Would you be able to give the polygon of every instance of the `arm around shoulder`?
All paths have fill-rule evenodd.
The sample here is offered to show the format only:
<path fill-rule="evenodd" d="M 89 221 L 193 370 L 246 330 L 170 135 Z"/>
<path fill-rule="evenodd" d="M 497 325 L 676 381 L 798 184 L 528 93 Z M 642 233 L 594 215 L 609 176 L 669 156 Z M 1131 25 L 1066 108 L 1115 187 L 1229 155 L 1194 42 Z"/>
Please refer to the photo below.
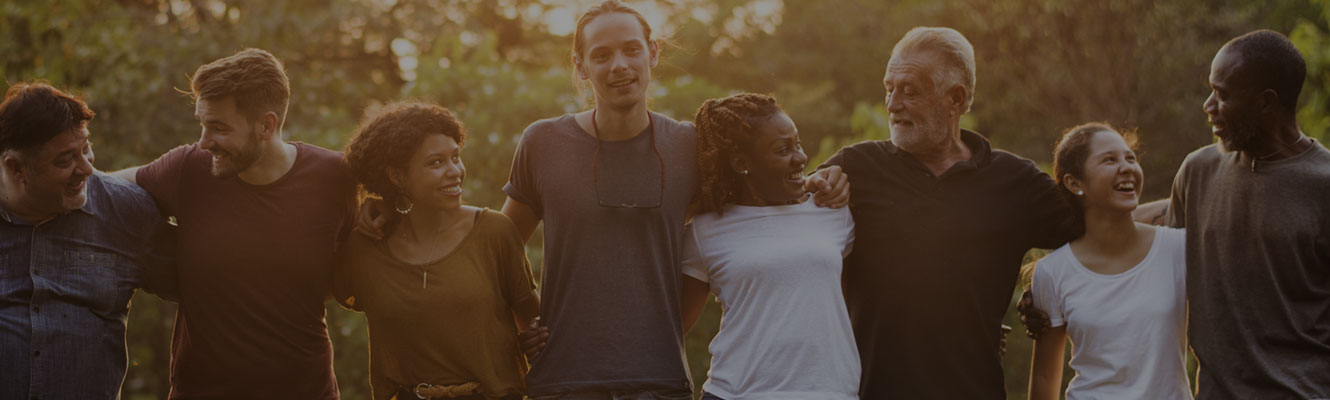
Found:
<path fill-rule="evenodd" d="M 127 168 L 121 170 L 108 173 L 110 175 L 127 181 L 131 183 L 137 184 L 137 173 L 142 166 L 137 166 L 133 167 Z"/>

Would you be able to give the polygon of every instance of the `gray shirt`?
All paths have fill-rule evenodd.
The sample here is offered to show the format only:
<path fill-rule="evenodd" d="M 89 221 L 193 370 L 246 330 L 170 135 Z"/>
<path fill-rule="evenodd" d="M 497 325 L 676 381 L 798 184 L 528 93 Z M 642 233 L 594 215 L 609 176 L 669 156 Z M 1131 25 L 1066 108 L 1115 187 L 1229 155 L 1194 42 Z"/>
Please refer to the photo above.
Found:
<path fill-rule="evenodd" d="M 1186 228 L 1187 287 L 1190 312 L 1189 339 L 1200 363 L 1198 399 L 1223 399 L 1330 398 L 1330 152 L 1318 143 L 1301 155 L 1272 162 L 1255 161 L 1241 152 L 1227 152 L 1218 144 L 1201 148 L 1187 157 L 1175 178 L 1169 214 L 1169 225 Z"/>
<path fill-rule="evenodd" d="M 127 368 L 125 334 L 129 301 L 136 288 L 147 288 L 157 294 L 174 296 L 176 284 L 165 250 L 171 231 L 146 191 L 125 181 L 98 172 L 86 178 L 86 205 L 38 224 L 23 221 L 0 208 L 0 400 L 41 399 L 118 399 Z"/>
<path fill-rule="evenodd" d="M 509 182 L 504 189 L 510 198 L 530 207 L 544 222 L 544 256 L 541 276 L 541 320 L 551 328 L 547 347 L 535 358 L 527 380 L 529 396 L 574 392 L 620 390 L 685 389 L 691 387 L 684 359 L 680 307 L 681 278 L 680 255 L 686 210 L 696 188 L 696 133 L 693 126 L 653 113 L 654 136 L 660 159 L 654 154 L 650 128 L 625 141 L 601 141 L 597 157 L 597 140 L 580 128 L 571 114 L 535 122 L 526 129 L 516 151 Z M 657 208 L 605 207 L 628 198 L 661 203 Z M 664 160 L 664 186 L 661 190 L 660 160 Z"/>

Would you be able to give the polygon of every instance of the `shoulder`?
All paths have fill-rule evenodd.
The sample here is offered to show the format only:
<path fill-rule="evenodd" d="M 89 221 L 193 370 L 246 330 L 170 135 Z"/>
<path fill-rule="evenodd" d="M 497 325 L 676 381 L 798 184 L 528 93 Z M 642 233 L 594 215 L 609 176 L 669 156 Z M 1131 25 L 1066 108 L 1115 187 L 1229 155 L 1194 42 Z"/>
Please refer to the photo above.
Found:
<path fill-rule="evenodd" d="M 1030 175 L 1045 174 L 1042 170 L 1038 168 L 1037 164 L 1031 160 L 1007 151 L 998 149 L 993 149 L 991 153 L 990 164 L 1007 171 L 1017 172 Z"/>
<path fill-rule="evenodd" d="M 856 166 L 869 165 L 876 165 L 882 163 L 891 158 L 896 156 L 900 150 L 889 140 L 874 140 L 861 142 L 846 146 L 839 150 L 832 158 L 837 159 L 836 164 L 848 170 Z"/>
<path fill-rule="evenodd" d="M 679 135 L 695 139 L 697 134 L 695 125 L 691 122 L 687 121 L 679 121 L 660 113 L 651 112 L 654 123 L 656 123 L 658 131 L 665 132 L 672 135 Z"/>
<path fill-rule="evenodd" d="M 1188 154 L 1184 159 L 1179 170 L 1188 170 L 1200 167 L 1208 167 L 1212 166 L 1220 160 L 1224 153 L 1220 144 L 1216 143 L 1202 147 Z"/>
<path fill-rule="evenodd" d="M 521 143 L 529 143 L 547 138 L 553 135 L 573 129 L 575 125 L 573 114 L 562 114 L 564 115 L 549 118 L 541 119 L 529 124 L 523 131 L 521 138 Z"/>
<path fill-rule="evenodd" d="M 1068 243 L 1052 251 L 1036 263 L 1034 274 L 1036 278 L 1053 279 L 1058 279 L 1070 266 L 1075 257 Z"/>
<path fill-rule="evenodd" d="M 134 219 L 143 218 L 159 218 L 160 214 L 155 202 L 149 193 L 139 186 L 122 179 L 108 175 L 100 171 L 96 171 L 93 175 L 88 177 L 88 195 L 96 197 L 94 207 L 107 211 L 113 211 L 118 214 Z"/>
<path fill-rule="evenodd" d="M 476 233 L 482 233 L 489 237 L 501 239 L 505 241 L 511 239 L 521 243 L 520 235 L 514 223 L 505 215 L 498 211 L 487 208 L 481 208 L 479 218 L 474 229 L 480 230 Z"/>
<path fill-rule="evenodd" d="M 298 157 L 301 161 L 306 162 L 337 167 L 344 167 L 346 163 L 342 152 L 326 149 L 316 145 L 302 142 L 291 142 L 292 145 L 296 146 L 298 153 Z"/>

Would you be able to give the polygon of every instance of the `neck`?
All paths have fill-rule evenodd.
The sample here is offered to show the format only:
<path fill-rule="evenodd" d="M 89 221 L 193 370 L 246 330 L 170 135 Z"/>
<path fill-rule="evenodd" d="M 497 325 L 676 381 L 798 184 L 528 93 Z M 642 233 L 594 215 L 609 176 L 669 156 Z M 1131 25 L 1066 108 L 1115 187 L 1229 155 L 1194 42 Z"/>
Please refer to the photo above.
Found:
<path fill-rule="evenodd" d="M 600 131 L 592 133 L 602 140 L 623 140 L 632 138 L 647 128 L 650 123 L 645 103 L 639 103 L 632 107 L 621 109 L 599 105 L 594 109 L 595 127 Z"/>
<path fill-rule="evenodd" d="M 1284 159 L 1296 156 L 1306 151 L 1314 143 L 1294 124 L 1281 124 L 1280 126 L 1272 130 L 1268 138 L 1253 149 L 1244 152 L 1251 158 L 1266 161 L 1272 161 Z"/>
<path fill-rule="evenodd" d="M 448 209 L 441 209 L 417 206 L 403 218 L 402 225 L 398 230 L 409 240 L 431 240 L 439 233 L 446 231 L 458 223 L 464 221 L 468 212 L 464 206 Z"/>
<path fill-rule="evenodd" d="M 1093 247 L 1107 250 L 1126 249 L 1136 242 L 1138 233 L 1136 223 L 1133 219 L 1131 210 L 1115 210 L 1087 209 L 1085 216 L 1085 234 L 1082 238 L 1083 242 Z"/>
<path fill-rule="evenodd" d="M 238 178 L 247 183 L 254 185 L 265 185 L 274 182 L 288 172 L 294 164 L 297 153 L 295 145 L 284 142 L 278 139 L 272 139 L 261 144 L 259 158 L 250 166 L 238 174 Z M 280 133 L 274 135 L 280 138 Z"/>
<path fill-rule="evenodd" d="M 910 152 L 910 154 L 927 167 L 934 176 L 940 176 L 957 163 L 968 160 L 972 158 L 972 152 L 961 139 L 961 133 L 958 127 L 953 131 L 948 140 L 935 148 L 917 152 Z"/>

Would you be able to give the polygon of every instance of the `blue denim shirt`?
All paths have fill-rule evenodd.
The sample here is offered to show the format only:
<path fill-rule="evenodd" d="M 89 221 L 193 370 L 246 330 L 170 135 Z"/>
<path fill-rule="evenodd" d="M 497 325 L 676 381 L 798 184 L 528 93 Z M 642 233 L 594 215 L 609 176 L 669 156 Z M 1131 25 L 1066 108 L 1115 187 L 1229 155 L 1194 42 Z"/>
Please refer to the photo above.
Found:
<path fill-rule="evenodd" d="M 147 192 L 129 182 L 97 172 L 87 179 L 87 203 L 81 208 L 37 224 L 19 219 L 0 208 L 0 396 L 0 400 L 37 399 L 117 399 L 127 368 L 125 333 L 129 299 L 139 287 L 161 294 L 174 294 L 173 268 L 167 268 L 169 258 L 154 250 L 169 241 L 170 230 Z"/>

